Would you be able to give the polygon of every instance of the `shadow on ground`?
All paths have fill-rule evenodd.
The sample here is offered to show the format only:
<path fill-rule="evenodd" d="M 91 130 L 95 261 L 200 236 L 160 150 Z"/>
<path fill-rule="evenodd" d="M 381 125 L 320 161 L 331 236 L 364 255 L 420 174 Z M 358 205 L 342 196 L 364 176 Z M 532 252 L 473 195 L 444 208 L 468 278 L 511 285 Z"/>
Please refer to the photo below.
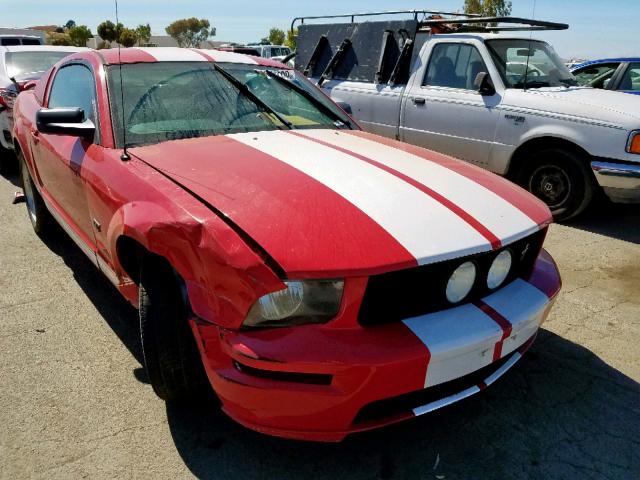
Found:
<path fill-rule="evenodd" d="M 640 205 L 636 204 L 615 204 L 604 198 L 598 198 L 585 213 L 574 220 L 567 223 L 568 226 L 580 229 L 586 231 L 634 243 L 640 244 Z"/>
<path fill-rule="evenodd" d="M 73 273 L 74 278 L 108 324 L 142 367 L 144 365 L 140 342 L 137 310 L 128 303 L 111 283 L 98 271 L 96 267 L 56 223 L 44 240 L 45 245 L 54 253 L 60 256 Z M 146 383 L 146 375 L 142 368 L 134 371 L 134 376 L 140 380 Z"/>
<path fill-rule="evenodd" d="M 0 158 L 0 162 L 8 162 L 8 164 L 3 165 L 0 169 L 0 175 L 9 181 L 13 185 L 18 188 L 15 190 L 22 190 L 22 185 L 20 179 L 16 158 L 12 156 L 8 158 L 6 157 Z M 0 155 L 6 155 L 6 154 L 0 151 Z"/>
<path fill-rule="evenodd" d="M 195 477 L 206 479 L 237 477 L 278 479 L 297 478 L 340 479 L 345 478 L 392 479 L 474 479 L 546 478 L 561 479 L 627 479 L 640 477 L 640 385 L 605 363 L 590 351 L 543 329 L 536 343 L 513 370 L 483 393 L 439 411 L 399 425 L 349 437 L 342 444 L 316 444 L 291 441 L 260 435 L 237 425 L 212 405 L 167 405 L 167 416 L 176 449 Z M 62 231 L 47 240 L 46 245 L 71 268 L 77 281 L 103 317 L 141 365 L 132 375 L 146 383 L 139 340 L 136 312 L 95 268 Z"/>

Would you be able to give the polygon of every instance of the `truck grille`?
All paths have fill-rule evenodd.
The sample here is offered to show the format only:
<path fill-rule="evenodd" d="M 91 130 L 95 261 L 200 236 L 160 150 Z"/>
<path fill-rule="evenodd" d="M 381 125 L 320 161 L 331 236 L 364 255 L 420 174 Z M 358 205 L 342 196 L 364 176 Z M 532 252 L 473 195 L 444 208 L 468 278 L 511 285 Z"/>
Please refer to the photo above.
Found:
<path fill-rule="evenodd" d="M 513 265 L 510 273 L 503 286 L 515 279 L 529 276 L 540 250 L 546 233 L 546 228 L 497 250 L 423 266 L 371 276 L 368 282 L 358 316 L 359 323 L 363 326 L 371 326 L 395 322 L 453 307 L 446 297 L 446 287 L 449 277 L 458 266 L 467 261 L 471 261 L 476 265 L 477 275 L 475 283 L 469 295 L 465 298 L 464 303 L 469 303 L 484 297 L 491 292 L 486 283 L 487 274 L 493 260 L 502 250 L 510 249 L 512 253 Z"/>

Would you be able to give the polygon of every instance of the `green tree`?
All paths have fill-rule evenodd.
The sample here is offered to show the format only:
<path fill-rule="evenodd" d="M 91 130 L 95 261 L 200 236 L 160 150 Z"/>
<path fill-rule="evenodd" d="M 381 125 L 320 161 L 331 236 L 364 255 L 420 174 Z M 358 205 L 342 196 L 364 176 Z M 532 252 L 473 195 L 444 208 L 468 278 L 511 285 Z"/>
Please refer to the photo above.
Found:
<path fill-rule="evenodd" d="M 51 45 L 60 46 L 71 46 L 72 44 L 71 40 L 68 34 L 55 31 L 47 33 L 47 43 Z"/>
<path fill-rule="evenodd" d="M 150 24 L 147 23 L 146 25 L 139 25 L 135 30 L 137 35 L 139 44 L 144 44 L 149 43 L 151 36 L 151 29 Z"/>
<path fill-rule="evenodd" d="M 76 26 L 76 22 L 73 20 L 68 20 L 64 26 L 67 30 L 70 30 Z"/>
<path fill-rule="evenodd" d="M 72 44 L 79 47 L 86 47 L 88 39 L 93 37 L 93 35 L 88 27 L 83 25 L 72 27 L 68 32 L 69 37 Z"/>
<path fill-rule="evenodd" d="M 284 44 L 290 48 L 292 52 L 297 50 L 297 43 L 298 29 L 296 28 L 297 29 L 287 31 L 287 37 Z"/>
<path fill-rule="evenodd" d="M 268 37 L 270 44 L 275 45 L 281 45 L 284 43 L 285 39 L 285 34 L 283 30 L 274 27 L 270 29 Z"/>
<path fill-rule="evenodd" d="M 131 47 L 135 45 L 138 40 L 138 36 L 135 30 L 128 28 L 124 27 L 120 29 L 118 42 L 119 42 L 121 46 L 126 47 Z"/>
<path fill-rule="evenodd" d="M 209 21 L 205 19 L 198 19 L 193 17 L 186 19 L 181 19 L 174 22 L 167 26 L 165 30 L 167 34 L 174 38 L 180 47 L 199 47 L 201 43 L 205 41 L 210 37 L 215 35 L 216 31 L 215 27 L 211 27 Z"/>
<path fill-rule="evenodd" d="M 107 20 L 98 25 L 97 30 L 99 36 L 105 41 L 109 43 L 116 41 L 118 38 L 118 30 L 116 26 L 113 22 Z"/>
<path fill-rule="evenodd" d="M 464 7 L 464 13 L 471 14 L 479 14 L 483 16 L 510 16 L 512 9 L 512 2 L 508 0 L 465 0 Z"/>

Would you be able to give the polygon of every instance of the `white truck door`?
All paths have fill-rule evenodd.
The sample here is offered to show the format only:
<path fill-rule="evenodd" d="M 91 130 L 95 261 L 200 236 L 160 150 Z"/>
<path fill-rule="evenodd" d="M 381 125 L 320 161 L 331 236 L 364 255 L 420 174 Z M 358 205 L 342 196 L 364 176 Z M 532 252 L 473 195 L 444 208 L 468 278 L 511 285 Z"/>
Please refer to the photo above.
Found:
<path fill-rule="evenodd" d="M 405 85 L 377 85 L 373 83 L 331 80 L 324 83 L 322 87 L 325 91 L 334 101 L 347 103 L 351 108 L 354 117 L 365 131 L 396 139 L 398 134 L 398 127 L 400 112 L 400 107 Z"/>
<path fill-rule="evenodd" d="M 490 72 L 495 84 L 497 79 L 494 70 L 486 67 L 489 60 L 484 58 L 475 43 L 448 38 L 428 41 L 421 54 L 423 60 L 413 73 L 405 95 L 400 121 L 400 140 L 437 151 L 474 163 L 485 168 L 489 168 L 489 160 L 499 116 L 498 106 L 502 97 L 499 91 L 492 95 L 481 95 L 473 84 L 479 72 Z"/>

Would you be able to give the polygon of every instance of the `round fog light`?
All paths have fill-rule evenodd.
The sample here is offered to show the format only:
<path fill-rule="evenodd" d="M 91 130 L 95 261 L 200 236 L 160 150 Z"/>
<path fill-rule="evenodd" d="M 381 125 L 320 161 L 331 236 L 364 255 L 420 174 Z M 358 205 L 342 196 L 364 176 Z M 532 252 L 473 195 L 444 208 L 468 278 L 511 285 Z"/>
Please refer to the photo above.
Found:
<path fill-rule="evenodd" d="M 494 289 L 500 286 L 506 279 L 511 269 L 512 263 L 512 256 L 509 250 L 504 250 L 498 254 L 493 261 L 489 270 L 487 278 L 487 285 L 489 289 Z"/>
<path fill-rule="evenodd" d="M 446 289 L 446 296 L 448 301 L 452 303 L 458 303 L 468 295 L 474 284 L 476 276 L 476 266 L 471 262 L 465 262 L 458 267 L 452 274 L 448 281 Z"/>

